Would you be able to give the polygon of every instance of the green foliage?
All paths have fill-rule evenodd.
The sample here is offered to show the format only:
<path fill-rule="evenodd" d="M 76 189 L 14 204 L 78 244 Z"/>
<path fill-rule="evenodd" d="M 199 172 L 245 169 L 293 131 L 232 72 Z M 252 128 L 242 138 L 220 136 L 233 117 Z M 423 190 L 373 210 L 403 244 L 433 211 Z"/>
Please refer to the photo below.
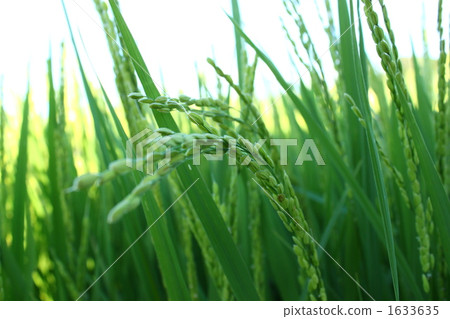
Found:
<path fill-rule="evenodd" d="M 287 45 L 292 45 L 294 70 L 301 66 L 307 69 L 309 77 L 290 84 L 272 59 L 246 35 L 238 1 L 231 0 L 238 79 L 232 79 L 233 72 L 220 67 L 213 59 L 207 59 L 218 77 L 211 79 L 198 75 L 200 96 L 193 98 L 183 94 L 178 97 L 161 96 L 162 91 L 155 83 L 116 2 L 95 0 L 111 53 L 120 105 L 113 105 L 101 83 L 89 79 L 67 17 L 83 92 L 68 86 L 63 55 L 59 75 L 52 69 L 52 58 L 47 61 L 48 117 L 35 114 L 32 90 L 28 91 L 16 114 L 7 114 L 0 99 L 0 299 L 11 300 L 438 300 L 448 299 L 450 254 L 449 167 L 448 70 L 440 0 L 437 24 L 441 52 L 437 62 L 426 56 L 400 59 L 385 1 L 339 1 L 334 13 L 329 0 L 324 0 L 326 17 L 320 17 L 331 47 L 327 54 L 335 68 L 327 69 L 306 24 L 298 0 L 283 0 L 288 17 L 283 23 Z M 144 130 L 160 135 L 155 141 L 170 141 L 152 155 L 154 160 L 165 159 L 170 147 L 171 159 L 153 175 L 146 175 L 128 165 L 144 162 L 148 158 L 127 158 L 127 139 Z M 322 167 L 313 162 L 294 165 L 298 152 L 288 153 L 288 166 L 280 162 L 280 148 L 260 141 L 271 137 L 304 140 L 313 138 L 326 164 Z M 260 63 L 266 65 L 286 94 L 261 101 L 254 89 Z M 192 165 L 195 140 L 221 141 L 226 155 L 222 161 L 207 161 L 202 157 L 200 166 Z M 380 60 L 372 62 L 364 51 L 374 45 Z M 215 154 L 215 146 L 200 149 L 204 156 Z M 234 167 L 228 164 L 234 151 L 237 155 Z M 364 34 L 361 24 L 368 23 L 370 34 Z M 68 90 L 75 99 L 69 102 Z M 53 81 L 60 76 L 60 86 Z"/>

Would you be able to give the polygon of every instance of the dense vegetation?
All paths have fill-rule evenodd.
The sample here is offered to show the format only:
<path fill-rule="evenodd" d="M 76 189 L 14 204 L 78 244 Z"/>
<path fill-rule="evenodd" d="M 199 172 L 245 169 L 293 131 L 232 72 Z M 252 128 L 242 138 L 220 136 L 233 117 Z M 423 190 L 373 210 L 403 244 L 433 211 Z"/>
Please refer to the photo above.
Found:
<path fill-rule="evenodd" d="M 111 53 L 121 105 L 113 106 L 99 81 L 87 78 L 74 40 L 70 48 L 76 50 L 82 82 L 79 87 L 67 87 L 64 68 L 59 72 L 60 83 L 55 83 L 51 58 L 48 62 L 48 118 L 36 115 L 29 89 L 17 114 L 7 114 L 0 104 L 0 300 L 377 300 L 448 300 L 450 295 L 450 111 L 448 70 L 442 0 L 437 13 L 437 30 L 441 43 L 423 43 L 441 47 L 438 62 L 428 56 L 400 59 L 384 0 L 339 0 L 336 13 L 328 0 L 322 0 L 326 12 L 321 16 L 330 45 L 329 54 L 335 69 L 325 68 L 300 12 L 298 0 L 284 0 L 285 8 L 297 32 L 285 27 L 287 41 L 293 53 L 292 69 L 299 73 L 299 81 L 289 84 L 271 59 L 257 47 L 242 29 L 238 1 L 233 0 L 230 21 L 235 30 L 238 78 L 234 79 L 212 59 L 207 59 L 218 78 L 206 80 L 199 76 L 199 97 L 193 92 L 170 98 L 153 80 L 116 2 L 95 0 Z M 149 158 L 127 158 L 127 139 L 148 129 L 159 134 L 150 144 L 167 141 L 152 154 L 152 160 L 162 160 L 170 151 L 171 159 L 152 176 L 130 167 Z M 254 81 L 261 63 L 268 67 L 286 94 L 262 101 L 254 93 Z M 193 165 L 194 143 L 200 140 L 219 141 L 227 154 L 221 161 L 202 160 L 200 166 Z M 312 138 L 326 165 L 311 160 L 295 165 L 302 143 Z M 289 151 L 286 166 L 280 148 L 260 141 L 272 138 L 297 139 L 297 152 Z M 375 46 L 380 60 L 371 62 L 365 53 L 368 46 Z M 68 101 L 68 89 L 85 98 L 89 108 L 82 108 L 83 99 Z M 215 154 L 215 146 L 201 148 L 203 155 Z M 367 23 L 371 34 L 363 33 L 362 24 Z M 76 116 L 76 121 L 67 121 L 69 111 Z M 299 66 L 308 70 L 307 75 L 298 71 Z M 238 165 L 228 165 L 232 156 Z"/>

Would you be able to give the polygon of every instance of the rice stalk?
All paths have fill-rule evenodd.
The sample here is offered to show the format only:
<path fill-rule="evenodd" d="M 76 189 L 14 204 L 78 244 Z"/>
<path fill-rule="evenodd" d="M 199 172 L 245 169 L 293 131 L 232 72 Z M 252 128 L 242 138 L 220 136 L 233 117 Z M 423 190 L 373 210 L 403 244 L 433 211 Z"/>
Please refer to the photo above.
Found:
<path fill-rule="evenodd" d="M 103 24 L 114 40 L 110 38 L 118 93 L 124 110 L 117 114 L 101 82 L 97 91 L 79 62 L 83 91 L 68 76 L 63 49 L 59 88 L 50 81 L 50 115 L 46 131 L 47 117 L 29 112 L 27 153 L 42 155 L 28 158 L 25 192 L 15 190 L 22 182 L 12 156 L 20 152 L 20 122 L 24 108 L 9 104 L 0 113 L 0 299 L 64 300 L 75 298 L 100 276 L 143 230 L 161 216 L 161 210 L 198 178 L 198 183 L 149 231 L 152 236 L 144 237 L 84 295 L 83 299 L 106 300 L 273 300 L 322 299 L 320 285 L 331 300 L 365 299 L 360 290 L 318 250 L 316 266 L 313 248 L 294 228 L 303 227 L 313 234 L 332 257 L 376 299 L 389 300 L 400 295 L 402 300 L 445 300 L 448 294 L 450 219 L 448 215 L 449 165 L 448 152 L 439 155 L 441 110 L 439 104 L 440 61 L 433 61 L 425 51 L 424 57 L 399 58 L 386 1 L 382 1 L 379 28 L 385 30 L 377 51 L 388 70 L 387 79 L 391 95 L 389 103 L 384 91 L 384 74 L 378 74 L 366 53 L 367 40 L 361 29 L 359 3 L 339 1 L 339 45 L 332 46 L 330 53 L 335 69 L 327 69 L 323 59 L 315 63 L 317 43 L 312 29 L 306 26 L 308 12 L 301 12 L 298 0 L 285 0 L 294 20 L 294 32 L 285 34 L 294 51 L 292 69 L 304 64 L 311 78 L 311 84 L 289 85 L 273 62 L 243 33 L 237 0 L 232 0 L 239 81 L 235 81 L 215 65 L 216 75 L 210 78 L 198 73 L 199 98 L 160 96 L 114 0 L 107 6 L 101 1 L 97 1 Z M 278 160 L 277 149 L 263 142 L 271 136 L 286 138 L 314 138 L 328 165 L 324 168 L 284 166 Z M 157 127 L 161 139 L 173 140 L 168 145 L 143 158 L 126 158 L 125 145 L 131 132 Z M 260 101 L 254 88 L 257 64 L 264 62 L 286 92 L 260 120 L 261 106 L 274 102 L 276 95 Z M 229 160 L 236 158 L 235 166 L 227 167 L 225 161 L 198 166 L 192 164 L 194 143 L 202 139 L 218 140 L 217 144 L 201 148 L 202 156 L 215 154 L 221 144 Z M 326 15 L 321 16 L 330 44 L 338 40 L 330 0 L 324 0 Z M 163 161 L 170 152 L 172 159 L 151 178 L 128 166 Z M 337 133 L 330 128 L 326 93 L 335 105 Z M 17 262 L 17 226 L 23 227 L 22 264 Z M 417 109 L 408 93 L 411 80 L 416 83 Z M 16 197 L 24 200 L 23 220 L 15 211 Z M 446 122 L 450 123 L 449 100 L 447 93 L 443 98 Z M 339 77 L 322 85 L 321 81 L 336 71 Z M 255 58 L 244 49 L 247 44 L 255 50 Z M 449 145 L 448 128 L 445 124 L 445 148 Z M 12 107 L 21 110 L 15 115 L 6 114 Z M 235 104 L 229 101 L 235 90 L 238 100 Z M 61 189 L 71 184 L 68 193 L 62 196 Z M 44 131 L 49 145 L 40 143 Z M 297 216 L 300 226 L 285 214 Z M 64 229 L 58 239 L 53 229 Z M 59 187 L 55 193 L 48 177 Z M 127 133 L 122 128 L 122 119 L 128 124 Z M 78 172 L 97 172 L 76 177 Z M 71 192 L 91 187 L 89 192 Z M 346 91 L 355 99 L 344 99 Z M 137 85 L 136 71 L 142 84 Z M 33 93 L 28 100 L 33 107 Z M 411 176 L 421 185 L 418 189 Z M 84 111 L 87 101 L 90 113 Z M 273 214 L 273 206 L 281 216 Z M 58 249 L 63 241 L 66 249 Z"/>
<path fill-rule="evenodd" d="M 439 43 L 440 53 L 438 61 L 438 109 L 439 111 L 437 115 L 437 130 L 436 134 L 437 138 L 437 149 L 438 169 L 444 182 L 446 182 L 445 170 L 449 164 L 444 160 L 448 155 L 448 144 L 446 144 L 448 137 L 446 137 L 450 131 L 448 122 L 446 122 L 446 115 L 447 111 L 445 99 L 446 99 L 447 88 L 446 77 L 447 58 L 445 41 L 444 36 L 444 30 L 442 25 L 443 1 L 439 0 L 438 9 L 437 29 L 439 34 Z"/>
<path fill-rule="evenodd" d="M 193 242 L 192 233 L 190 229 L 188 218 L 184 215 L 182 218 L 182 237 L 184 245 L 184 252 L 186 257 L 187 279 L 188 286 L 191 296 L 192 300 L 199 300 L 199 292 L 197 272 L 197 267 L 194 256 L 193 251 Z"/>
<path fill-rule="evenodd" d="M 325 0 L 325 4 L 326 8 L 328 22 L 325 28 L 325 32 L 326 32 L 329 38 L 330 48 L 330 54 L 332 58 L 334 65 L 336 71 L 341 75 L 341 61 L 339 55 L 339 50 L 338 46 L 332 45 L 333 44 L 337 43 L 338 39 L 336 30 L 335 29 L 334 15 L 331 8 L 330 0 Z"/>
<path fill-rule="evenodd" d="M 229 188 L 227 202 L 228 203 L 227 207 L 230 231 L 234 240 L 236 241 L 238 240 L 237 221 L 237 210 L 238 186 L 238 182 L 240 174 L 240 170 L 239 167 L 230 167 L 229 169 L 231 170 L 230 175 Z"/>
<path fill-rule="evenodd" d="M 86 203 L 86 208 L 83 217 L 81 225 L 82 225 L 81 234 L 80 245 L 78 251 L 78 256 L 76 264 L 76 273 L 75 284 L 79 292 L 85 287 L 83 287 L 85 279 L 86 271 L 86 262 L 88 254 L 89 246 L 89 236 L 91 227 L 90 222 L 90 209 L 89 200 Z"/>
<path fill-rule="evenodd" d="M 407 161 L 407 173 L 412 189 L 411 200 L 416 222 L 416 230 L 418 235 L 420 258 L 423 273 L 424 291 L 429 293 L 428 279 L 431 275 L 431 271 L 433 267 L 433 263 L 431 262 L 434 258 L 430 250 L 430 235 L 426 220 L 426 214 L 422 198 L 422 194 L 420 184 L 418 180 L 418 160 L 417 151 L 412 140 L 411 135 L 404 114 L 403 107 L 411 107 L 410 100 L 407 105 L 403 105 L 400 100 L 398 90 L 401 90 L 401 94 L 409 98 L 409 96 L 402 73 L 402 66 L 398 56 L 398 51 L 395 45 L 395 39 L 390 24 L 386 8 L 382 0 L 379 0 L 383 10 L 384 21 L 389 34 L 389 38 L 391 45 L 387 42 L 383 31 L 378 24 L 378 16 L 372 8 L 373 5 L 371 0 L 361 0 L 366 4 L 364 8 L 370 30 L 371 30 L 373 39 L 377 47 L 377 51 L 387 76 L 387 85 L 390 90 L 392 99 L 397 109 L 396 113 L 399 125 L 399 136 L 404 146 L 404 154 Z M 396 80 L 399 86 L 395 85 Z"/>
<path fill-rule="evenodd" d="M 250 229 L 252 246 L 252 261 L 251 268 L 252 270 L 256 288 L 261 297 L 265 297 L 265 278 L 263 266 L 264 260 L 264 253 L 262 240 L 263 236 L 262 232 L 261 209 L 260 201 L 257 186 L 253 181 L 249 180 L 247 183 L 248 198 L 249 206 Z"/>
<path fill-rule="evenodd" d="M 114 71 L 116 76 L 115 81 L 124 109 L 130 132 L 132 136 L 141 131 L 142 124 L 138 124 L 144 117 L 137 103 L 128 99 L 127 96 L 129 92 L 137 91 L 137 83 L 129 56 L 123 51 L 124 45 L 120 33 L 116 29 L 114 23 L 110 18 L 108 14 L 108 7 L 105 2 L 98 0 L 94 0 L 95 4 L 103 25 L 106 34 L 106 38 L 113 61 Z"/>
<path fill-rule="evenodd" d="M 289 178 L 286 173 L 279 179 L 273 175 L 270 169 L 260 165 L 262 159 L 268 159 L 267 153 L 261 148 L 241 136 L 238 136 L 235 155 L 238 165 L 245 166 L 254 173 L 257 182 L 268 196 L 283 222 L 287 230 L 293 234 L 294 246 L 294 251 L 297 256 L 299 264 L 303 271 L 301 282 L 307 278 L 309 296 L 310 300 L 326 300 L 326 295 L 324 285 L 321 277 L 315 244 L 308 235 L 311 231 L 304 217 L 297 198 Z M 208 133 L 198 134 L 190 134 L 176 133 L 163 127 L 154 131 L 165 137 L 164 148 L 171 147 L 171 158 L 165 166 L 157 170 L 155 175 L 149 175 L 143 178 L 130 194 L 111 210 L 108 217 L 108 222 L 114 222 L 127 213 L 133 210 L 140 204 L 143 194 L 151 189 L 160 178 L 167 175 L 179 165 L 193 156 L 194 140 L 204 140 L 221 141 L 227 151 L 235 141 L 229 136 L 220 136 L 215 134 L 204 118 L 188 113 L 188 118 L 201 129 Z M 102 184 L 111 180 L 121 174 L 131 171 L 131 167 L 126 165 L 127 160 L 120 160 L 110 164 L 108 170 L 96 175 L 87 175 L 75 181 L 72 190 L 80 190 L 80 183 L 86 178 L 92 187 L 93 183 Z M 148 155 L 154 160 L 166 157 L 167 150 L 160 153 L 152 153 Z M 215 153 L 214 149 L 206 148 L 201 150 L 202 154 L 210 152 Z M 279 207 L 283 208 L 294 220 L 290 220 Z M 273 161 L 269 161 L 269 166 L 273 169 Z M 298 228 L 297 222 L 302 228 Z M 147 160 L 149 158 L 136 160 Z"/>
<path fill-rule="evenodd" d="M 257 133 L 260 138 L 265 139 L 270 138 L 270 135 L 261 117 L 262 116 L 252 102 L 252 96 L 242 91 L 240 87 L 236 85 L 230 75 L 224 73 L 221 68 L 217 66 L 215 62 L 211 59 L 207 59 L 208 63 L 215 69 L 217 75 L 225 79 L 230 86 L 238 95 L 245 106 L 249 111 L 252 116 L 254 121 L 252 124 L 252 126 L 256 125 L 257 129 Z M 276 148 L 271 148 L 270 152 L 270 156 L 264 152 L 264 160 L 269 160 L 267 161 L 273 162 L 273 166 L 278 174 L 282 174 L 282 171 L 280 163 L 280 156 Z M 237 137 L 236 132 L 232 129 L 221 126 L 221 128 L 225 130 L 227 134 L 233 137 Z M 254 136 L 254 132 L 250 132 L 250 136 Z M 265 149 L 260 148 L 261 152 Z"/>
<path fill-rule="evenodd" d="M 221 300 L 231 300 L 232 297 L 231 288 L 219 262 L 212 248 L 208 243 L 207 235 L 198 217 L 193 213 L 194 209 L 188 199 L 184 198 L 180 198 L 180 203 L 183 208 L 183 214 L 191 232 L 192 232 L 201 250 L 208 273 L 213 282 L 213 284 L 219 293 Z M 175 179 L 169 177 L 169 180 L 172 186 L 179 192 L 181 191 L 179 184 Z M 188 279 L 194 281 L 193 274 L 188 274 Z M 188 251 L 187 256 L 188 256 L 192 253 Z M 195 282 L 193 282 L 194 286 Z"/>
<path fill-rule="evenodd" d="M 316 50 L 310 34 L 305 24 L 302 16 L 295 7 L 299 5 L 299 0 L 289 0 L 290 7 L 287 1 L 283 0 L 283 3 L 286 11 L 294 20 L 298 28 L 300 41 L 308 56 L 310 65 L 307 65 L 300 56 L 295 43 L 289 35 L 286 28 L 284 27 L 285 32 L 293 47 L 296 55 L 299 60 L 308 70 L 312 81 L 312 88 L 316 95 L 321 97 L 322 108 L 326 116 L 329 126 L 338 145 L 340 145 L 336 117 L 336 104 L 330 95 L 328 85 L 325 78 L 322 62 Z M 318 70 L 315 67 L 317 64 Z"/>
<path fill-rule="evenodd" d="M 392 175 L 397 186 L 400 192 L 402 198 L 407 209 L 410 211 L 412 210 L 409 198 L 405 186 L 403 177 L 399 171 L 393 165 L 383 150 L 381 146 L 377 140 L 376 142 L 378 151 L 381 159 Z M 352 110 L 364 129 L 368 128 L 367 127 L 365 121 L 360 110 L 351 96 L 347 94 L 343 94 L 351 107 Z"/>
<path fill-rule="evenodd" d="M 237 231 L 233 233 L 229 222 L 230 220 L 226 204 L 222 202 L 220 198 L 219 187 L 217 183 L 213 180 L 212 195 L 216 202 L 217 206 L 223 217 L 225 222 L 229 229 L 234 240 L 237 241 Z M 216 277 L 217 283 L 217 287 L 222 300 L 232 300 L 232 292 L 229 285 L 227 284 L 227 280 L 225 276 L 219 267 L 215 266 L 215 272 L 212 274 Z"/>
<path fill-rule="evenodd" d="M 212 59 L 208 58 L 207 62 L 213 67 L 217 74 L 219 76 L 225 79 L 230 86 L 238 95 L 245 105 L 245 107 L 249 108 L 250 112 L 255 120 L 260 118 L 260 113 L 251 101 L 251 96 L 245 92 L 243 92 L 239 86 L 235 84 L 233 80 L 230 75 L 224 73 L 221 68 L 217 66 L 215 62 Z M 264 138 L 269 136 L 267 129 L 262 121 L 255 121 L 256 127 L 257 127 L 259 136 Z"/>

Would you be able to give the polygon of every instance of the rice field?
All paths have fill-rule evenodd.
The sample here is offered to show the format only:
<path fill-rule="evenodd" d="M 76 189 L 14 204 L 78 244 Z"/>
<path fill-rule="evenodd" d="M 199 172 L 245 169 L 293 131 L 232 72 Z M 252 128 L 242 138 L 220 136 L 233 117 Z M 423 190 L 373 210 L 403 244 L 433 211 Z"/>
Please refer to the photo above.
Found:
<path fill-rule="evenodd" d="M 292 71 L 298 80 L 291 82 L 277 66 L 279 62 L 259 47 L 245 31 L 245 17 L 241 17 L 238 0 L 231 0 L 230 25 L 234 27 L 236 70 L 228 69 L 213 58 L 205 56 L 214 77 L 198 73 L 198 90 L 169 97 L 149 70 L 116 0 L 94 0 L 113 62 L 116 90 L 121 102 L 114 105 L 99 79 L 87 76 L 90 66 L 82 61 L 75 31 L 66 12 L 72 43 L 65 43 L 62 55 L 48 58 L 46 115 L 37 112 L 33 100 L 33 86 L 8 113 L 0 94 L 0 300 L 406 300 L 450 300 L 450 129 L 448 14 L 443 0 L 439 0 L 434 31 L 439 37 L 439 43 L 429 43 L 424 36 L 424 47 L 436 46 L 441 50 L 438 60 L 426 54 L 401 58 L 396 43 L 396 30 L 392 30 L 388 0 L 317 1 L 325 11 L 319 12 L 330 47 L 325 55 L 317 50 L 317 41 L 304 22 L 306 13 L 299 10 L 299 0 L 282 0 L 288 19 L 280 21 L 291 56 Z M 257 96 L 254 85 L 262 67 L 270 71 L 284 93 L 270 98 Z M 80 82 L 69 81 L 65 70 L 67 49 L 76 53 Z M 376 50 L 376 60 L 368 58 L 367 50 Z M 62 68 L 56 72 L 53 66 L 56 60 Z"/>

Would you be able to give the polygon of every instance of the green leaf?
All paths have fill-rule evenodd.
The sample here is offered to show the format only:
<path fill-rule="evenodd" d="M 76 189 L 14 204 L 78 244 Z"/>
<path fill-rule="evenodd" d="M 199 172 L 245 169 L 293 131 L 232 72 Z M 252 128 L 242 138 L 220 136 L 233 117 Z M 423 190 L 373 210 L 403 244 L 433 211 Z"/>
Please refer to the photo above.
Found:
<path fill-rule="evenodd" d="M 366 215 L 374 228 L 378 236 L 381 240 L 385 240 L 385 230 L 388 237 L 392 238 L 389 234 L 389 225 L 382 221 L 366 194 L 357 181 L 353 174 L 345 163 L 335 146 L 321 125 L 310 111 L 292 90 L 290 85 L 286 81 L 273 63 L 250 39 L 237 25 L 233 19 L 229 17 L 232 22 L 238 27 L 244 40 L 252 47 L 269 68 L 286 93 L 297 106 L 306 122 L 311 133 L 323 147 L 323 151 L 326 155 L 325 160 L 326 163 L 331 163 L 339 174 L 346 180 L 349 186 L 353 191 L 355 197 L 363 208 L 362 213 Z M 403 257 L 402 252 L 396 248 L 392 241 L 388 244 L 388 252 L 395 261 L 394 254 L 398 258 Z M 379 200 L 385 201 L 385 195 L 381 192 L 379 196 Z M 386 218 L 386 208 L 384 208 L 383 218 Z M 372 152 L 372 156 L 376 159 L 377 154 Z M 403 267 L 408 267 L 407 263 L 402 263 Z M 392 269 L 396 272 L 395 263 Z M 383 185 L 377 185 L 382 190 Z M 392 249 L 396 250 L 393 253 Z M 378 174 L 380 179 L 380 172 Z"/>
<path fill-rule="evenodd" d="M 355 196 L 363 208 L 364 215 L 365 213 L 375 228 L 381 230 L 381 221 L 375 209 L 367 196 L 344 161 L 341 155 L 329 137 L 322 125 L 306 106 L 293 91 L 290 85 L 286 81 L 273 63 L 250 39 L 239 27 L 239 29 L 244 40 L 250 45 L 269 68 L 282 87 L 301 113 L 306 122 L 311 133 L 319 142 L 322 146 L 323 152 L 327 155 L 324 159 L 326 163 L 331 163 L 339 174 L 348 182 L 355 194 Z M 235 23 L 231 17 L 230 20 Z"/>
<path fill-rule="evenodd" d="M 244 65 L 243 56 L 244 52 L 245 52 L 242 44 L 242 40 L 239 32 L 236 28 L 235 30 L 235 35 L 236 53 L 238 72 L 239 81 L 239 85 L 242 87 L 244 83 L 244 79 L 245 75 L 244 71 L 246 66 Z M 239 5 L 238 0 L 231 0 L 232 9 L 233 15 L 233 17 L 240 27 L 241 23 Z"/>
<path fill-rule="evenodd" d="M 393 281 L 395 297 L 399 301 L 399 289 L 397 263 L 395 252 L 395 248 L 394 239 L 391 221 L 391 216 L 388 201 L 386 188 L 382 171 L 380 158 L 374 132 L 372 125 L 373 120 L 367 94 L 368 90 L 366 77 L 363 70 L 362 63 L 357 53 L 357 44 L 354 27 L 354 23 L 352 23 L 347 34 L 349 38 L 349 51 L 346 50 L 347 60 L 353 66 L 347 71 L 350 78 L 354 79 L 355 93 L 356 103 L 362 107 L 362 111 L 367 128 L 366 130 L 367 144 L 374 176 L 379 207 L 382 219 L 386 246 L 391 269 L 391 274 Z M 339 4 L 345 6 L 339 16 L 344 15 L 348 12 L 345 1 L 339 1 Z M 350 65 L 343 65 L 345 70 Z"/>
<path fill-rule="evenodd" d="M 27 300 L 31 298 L 31 273 L 29 270 L 30 261 L 25 259 L 25 253 L 29 251 L 30 247 L 25 248 L 24 244 L 25 220 L 27 213 L 27 205 L 28 201 L 27 184 L 28 152 L 29 119 L 30 97 L 30 91 L 28 86 L 23 106 L 21 132 L 20 130 L 19 150 L 15 169 L 16 169 L 15 177 L 14 181 L 12 231 L 12 244 L 10 248 L 5 245 L 0 254 L 2 255 L 0 260 L 3 264 L 6 272 L 11 280 L 12 287 L 11 291 L 13 299 Z M 27 244 L 31 243 L 31 238 L 27 238 Z M 31 234 L 27 231 L 27 237 Z"/>
<path fill-rule="evenodd" d="M 427 192 L 430 197 L 433 209 L 433 218 L 440 235 L 445 259 L 448 265 L 450 262 L 450 205 L 450 201 L 445 191 L 443 183 L 440 178 L 430 152 L 426 145 L 425 140 L 420 129 L 412 108 L 412 102 L 408 104 L 408 100 L 403 91 L 399 89 L 399 97 L 402 103 L 408 126 L 411 132 L 412 138 L 417 151 L 417 153 L 419 160 L 419 166 L 421 170 L 421 174 L 425 181 Z M 396 85 L 400 87 L 397 77 L 395 80 Z"/>
<path fill-rule="evenodd" d="M 204 181 L 200 175 L 196 167 L 188 168 L 187 163 L 181 166 L 176 170 L 185 189 L 189 188 L 193 184 L 192 188 L 188 193 L 189 198 L 204 228 L 211 243 L 212 248 L 215 252 L 237 300 L 258 300 L 259 298 L 253 283 L 249 270 L 237 248 L 233 241 L 224 221 Z M 143 59 L 131 34 L 114 0 L 110 0 L 109 2 L 114 14 L 117 25 L 120 31 L 126 46 L 126 52 L 132 60 L 137 73 L 147 96 L 154 98 L 160 95 L 151 77 Z M 154 116 L 157 122 L 160 127 L 166 127 L 174 131 L 179 132 L 177 125 L 170 114 L 154 112 Z"/>
<path fill-rule="evenodd" d="M 14 187 L 14 195 L 12 229 L 12 248 L 13 254 L 20 269 L 24 270 L 24 232 L 26 203 L 28 198 L 27 193 L 27 183 L 28 149 L 29 117 L 29 88 L 28 88 L 23 106 L 22 117 L 22 122 L 20 136 L 18 157 L 17 157 L 15 178 Z"/>
<path fill-rule="evenodd" d="M 63 191 L 61 183 L 60 183 L 58 166 L 57 149 L 61 145 L 58 145 L 56 140 L 57 134 L 57 109 L 54 85 L 53 86 L 52 61 L 50 58 L 47 63 L 48 69 L 48 77 L 49 89 L 48 93 L 49 105 L 49 116 L 47 128 L 47 143 L 49 156 L 48 161 L 48 170 L 50 193 L 50 198 L 52 205 L 52 212 L 51 216 L 53 224 L 52 229 L 53 233 L 52 242 L 55 248 L 55 252 L 63 263 L 68 263 L 66 235 L 65 234 L 65 226 L 63 218 L 63 209 L 62 198 Z"/>
<path fill-rule="evenodd" d="M 162 274 L 170 300 L 189 300 L 190 298 L 186 283 L 181 271 L 180 261 L 175 253 L 175 244 L 169 235 L 166 227 L 163 221 L 158 221 L 150 230 L 158 257 Z M 113 135 L 102 114 L 93 95 L 84 72 L 70 25 L 68 17 L 66 12 L 66 19 L 68 23 L 79 66 L 80 71 L 93 118 L 96 132 L 106 165 L 113 160 L 118 159 L 114 151 Z M 149 225 L 161 215 L 161 211 L 158 206 L 152 194 L 147 194 L 147 200 L 143 204 L 146 217 Z M 106 143 L 101 142 L 106 140 Z"/>
<path fill-rule="evenodd" d="M 434 150 L 435 148 L 435 132 L 433 128 L 433 118 L 434 114 L 432 110 L 432 105 L 428 95 L 427 88 L 425 83 L 433 81 L 429 79 L 426 79 L 423 75 L 424 73 L 419 66 L 419 64 L 415 53 L 413 50 L 413 59 L 415 80 L 416 84 L 418 105 L 417 116 L 418 123 L 420 127 L 427 145 L 427 149 Z M 431 153 L 432 157 L 434 158 L 435 153 Z"/>

